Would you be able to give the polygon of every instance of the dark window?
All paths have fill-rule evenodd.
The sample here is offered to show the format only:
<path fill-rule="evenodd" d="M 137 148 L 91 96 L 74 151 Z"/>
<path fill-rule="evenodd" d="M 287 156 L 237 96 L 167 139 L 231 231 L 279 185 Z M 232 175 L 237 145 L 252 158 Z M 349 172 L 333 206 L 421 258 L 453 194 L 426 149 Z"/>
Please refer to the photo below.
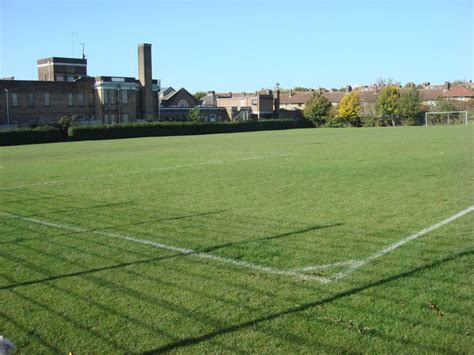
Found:
<path fill-rule="evenodd" d="M 13 107 L 17 107 L 18 105 L 18 94 L 16 93 L 12 93 L 11 96 L 12 105 Z"/>
<path fill-rule="evenodd" d="M 35 105 L 35 98 L 33 93 L 30 93 L 28 96 L 28 106 L 30 107 L 34 107 Z"/>
<path fill-rule="evenodd" d="M 45 106 L 49 107 L 50 105 L 50 95 L 49 93 L 45 93 L 44 96 L 44 106 Z"/>

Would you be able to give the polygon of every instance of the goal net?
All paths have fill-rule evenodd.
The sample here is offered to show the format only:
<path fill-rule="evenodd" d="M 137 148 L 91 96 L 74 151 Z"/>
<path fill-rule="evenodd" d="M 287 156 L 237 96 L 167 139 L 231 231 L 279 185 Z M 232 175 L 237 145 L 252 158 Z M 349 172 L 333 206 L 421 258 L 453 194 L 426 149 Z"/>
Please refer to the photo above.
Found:
<path fill-rule="evenodd" d="M 443 112 L 425 112 L 425 126 L 432 125 L 468 125 L 469 122 L 468 117 L 468 111 L 447 111 Z"/>

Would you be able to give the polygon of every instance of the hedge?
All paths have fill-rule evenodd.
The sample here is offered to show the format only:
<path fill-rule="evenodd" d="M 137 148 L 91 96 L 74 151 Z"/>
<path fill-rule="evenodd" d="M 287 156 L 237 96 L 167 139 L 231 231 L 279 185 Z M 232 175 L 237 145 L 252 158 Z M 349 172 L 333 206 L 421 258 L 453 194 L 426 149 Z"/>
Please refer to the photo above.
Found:
<path fill-rule="evenodd" d="M 30 129 L 21 129 L 0 131 L 0 146 L 43 143 L 67 141 L 96 140 L 145 137 L 207 134 L 257 131 L 266 130 L 279 130 L 295 128 L 303 128 L 314 127 L 310 121 L 302 120 L 282 120 L 269 120 L 238 122 L 214 123 L 172 122 L 138 123 L 96 126 L 76 126 L 70 127 L 67 136 L 63 130 L 53 127 L 45 127 Z"/>
<path fill-rule="evenodd" d="M 259 121 L 233 122 L 217 123 L 170 122 L 121 124 L 104 126 L 77 126 L 69 128 L 69 138 L 74 141 L 85 140 L 94 140 L 113 139 L 142 137 L 165 136 L 190 135 L 209 134 L 221 133 L 244 132 L 266 130 L 278 130 L 308 127 L 309 123 L 304 121 L 282 120 L 261 120 Z"/>
<path fill-rule="evenodd" d="M 63 131 L 53 127 L 40 127 L 42 128 L 26 129 L 20 129 L 0 131 L 0 146 L 6 146 L 28 144 L 46 143 L 66 141 Z"/>

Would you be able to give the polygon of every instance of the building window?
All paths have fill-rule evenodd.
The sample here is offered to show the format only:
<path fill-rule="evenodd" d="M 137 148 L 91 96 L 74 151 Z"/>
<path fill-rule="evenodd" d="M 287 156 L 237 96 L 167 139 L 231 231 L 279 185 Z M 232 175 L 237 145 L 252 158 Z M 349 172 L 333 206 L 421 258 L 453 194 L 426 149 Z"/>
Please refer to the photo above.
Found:
<path fill-rule="evenodd" d="M 17 107 L 18 105 L 18 94 L 16 93 L 12 93 L 11 96 L 12 105 L 13 107 Z"/>
<path fill-rule="evenodd" d="M 77 105 L 80 106 L 84 106 L 84 94 L 82 93 L 78 93 L 77 96 Z"/>
<path fill-rule="evenodd" d="M 64 76 L 62 75 L 56 75 L 56 81 L 64 81 Z"/>
<path fill-rule="evenodd" d="M 216 114 L 210 114 L 210 122 L 216 122 Z"/>
<path fill-rule="evenodd" d="M 121 92 L 121 102 L 124 104 L 128 104 L 128 91 L 125 89 L 124 88 Z"/>
<path fill-rule="evenodd" d="M 34 95 L 35 94 L 31 93 L 28 96 L 28 106 L 30 107 L 34 107 L 35 104 L 34 99 Z"/>
<path fill-rule="evenodd" d="M 89 93 L 88 98 L 88 106 L 92 107 L 95 106 L 95 95 L 91 93 Z"/>
<path fill-rule="evenodd" d="M 106 90 L 108 91 L 109 99 L 109 103 L 111 104 L 115 104 L 115 90 Z"/>
<path fill-rule="evenodd" d="M 108 104 L 109 100 L 108 99 L 108 90 L 103 89 L 103 100 L 104 104 Z"/>
<path fill-rule="evenodd" d="M 49 93 L 45 93 L 44 96 L 44 106 L 45 106 L 49 107 L 50 105 L 50 95 Z"/>
<path fill-rule="evenodd" d="M 128 123 L 129 119 L 129 118 L 128 114 L 123 114 L 122 117 L 124 123 Z"/>
<path fill-rule="evenodd" d="M 251 105 L 256 106 L 257 104 L 257 99 L 252 99 L 251 104 Z"/>
<path fill-rule="evenodd" d="M 189 105 L 187 101 L 185 100 L 181 100 L 179 101 L 177 106 L 181 108 L 185 108 L 189 107 Z"/>
<path fill-rule="evenodd" d="M 74 81 L 75 80 L 75 76 L 71 75 L 68 75 L 67 77 L 67 81 Z"/>
<path fill-rule="evenodd" d="M 70 93 L 68 94 L 68 98 L 67 102 L 68 106 L 73 106 L 73 95 L 74 94 Z"/>

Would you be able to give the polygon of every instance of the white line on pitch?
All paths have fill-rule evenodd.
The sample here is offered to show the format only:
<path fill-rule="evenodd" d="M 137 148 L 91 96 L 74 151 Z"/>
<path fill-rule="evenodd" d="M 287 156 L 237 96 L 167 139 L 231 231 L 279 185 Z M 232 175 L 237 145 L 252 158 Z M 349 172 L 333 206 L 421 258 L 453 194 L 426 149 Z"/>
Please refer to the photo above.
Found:
<path fill-rule="evenodd" d="M 321 270 L 347 266 L 346 270 L 337 273 L 330 277 L 330 281 L 336 281 L 348 275 L 358 268 L 368 263 L 389 253 L 405 244 L 441 227 L 473 211 L 474 211 L 474 205 L 467 208 L 444 220 L 407 237 L 387 247 L 364 259 L 343 261 L 326 264 L 319 264 L 311 265 L 301 268 L 291 270 L 297 272 L 305 272 L 315 270 Z"/>
<path fill-rule="evenodd" d="M 205 165 L 221 164 L 223 163 L 244 161 L 266 159 L 266 158 L 283 157 L 297 155 L 300 153 L 282 153 L 284 154 L 262 156 L 246 157 L 234 159 L 220 160 L 215 160 L 196 163 L 183 164 L 165 167 L 161 167 L 148 169 L 144 169 L 114 173 L 97 175 L 80 178 L 71 179 L 55 180 L 36 183 L 12 186 L 10 187 L 0 187 L 0 190 L 6 190 L 17 189 L 27 187 L 50 185 L 65 183 L 70 182 L 74 182 L 90 180 L 100 178 L 116 176 L 126 175 L 156 171 L 165 171 L 189 167 Z"/>
<path fill-rule="evenodd" d="M 376 259 L 381 257 L 391 252 L 409 242 L 414 240 L 439 228 L 454 221 L 471 212 L 474 211 L 474 205 L 465 209 L 442 221 L 424 229 L 418 232 L 408 236 L 393 244 L 373 254 L 366 258 L 358 260 L 353 260 L 349 265 L 348 269 L 340 272 L 332 276 L 331 280 L 337 281 L 338 280 L 345 277 L 357 269 L 371 262 Z"/>
<path fill-rule="evenodd" d="M 283 270 L 256 264 L 244 261 L 235 260 L 193 250 L 166 245 L 148 240 L 140 239 L 130 236 L 117 234 L 108 232 L 89 230 L 77 227 L 60 224 L 21 216 L 4 212 L 0 212 L 1 215 L 11 218 L 29 222 L 46 226 L 59 229 L 71 231 L 79 233 L 90 233 L 128 241 L 140 244 L 151 246 L 158 249 L 166 250 L 180 253 L 182 255 L 187 255 L 204 259 L 212 260 L 244 268 L 252 269 L 264 273 L 287 276 L 289 276 L 309 281 L 317 281 L 323 283 L 327 283 L 331 281 L 327 278 L 303 274 L 290 270 Z"/>
<path fill-rule="evenodd" d="M 344 266 L 352 265 L 357 260 L 349 260 L 345 261 L 337 262 L 326 264 L 320 264 L 312 265 L 302 268 L 297 269 L 293 269 L 293 271 L 298 272 L 302 272 L 316 270 L 321 270 Z"/>

